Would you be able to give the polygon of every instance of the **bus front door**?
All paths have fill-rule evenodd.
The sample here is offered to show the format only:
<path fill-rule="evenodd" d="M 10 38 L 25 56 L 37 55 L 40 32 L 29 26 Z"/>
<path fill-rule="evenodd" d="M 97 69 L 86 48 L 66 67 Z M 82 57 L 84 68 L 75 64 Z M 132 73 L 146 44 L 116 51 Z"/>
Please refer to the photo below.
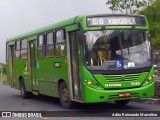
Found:
<path fill-rule="evenodd" d="M 82 98 L 81 92 L 80 81 L 79 70 L 80 72 L 79 67 L 79 48 L 76 36 L 76 32 L 71 32 L 70 35 L 70 52 L 71 56 L 70 54 L 71 64 L 71 74 L 72 78 L 71 76 L 72 81 L 71 79 L 72 84 L 73 98 L 81 100 L 82 99 L 81 96 Z"/>
<path fill-rule="evenodd" d="M 30 62 L 29 60 L 30 64 L 30 69 L 31 67 L 30 72 L 30 77 L 32 90 L 38 90 L 38 82 L 36 76 L 36 68 L 37 70 L 36 61 L 36 40 L 32 40 L 34 41 L 30 41 L 29 44 L 30 58 L 29 57 Z"/>

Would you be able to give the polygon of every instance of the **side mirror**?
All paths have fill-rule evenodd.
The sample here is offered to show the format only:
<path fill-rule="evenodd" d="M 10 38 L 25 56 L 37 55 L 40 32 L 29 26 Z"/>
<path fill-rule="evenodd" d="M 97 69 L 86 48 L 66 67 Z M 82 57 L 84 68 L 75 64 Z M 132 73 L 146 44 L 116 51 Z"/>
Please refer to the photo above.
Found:
<path fill-rule="evenodd" d="M 80 44 L 82 44 L 85 38 L 84 35 L 83 31 L 78 31 L 77 33 L 76 31 L 77 37 L 77 39 Z"/>

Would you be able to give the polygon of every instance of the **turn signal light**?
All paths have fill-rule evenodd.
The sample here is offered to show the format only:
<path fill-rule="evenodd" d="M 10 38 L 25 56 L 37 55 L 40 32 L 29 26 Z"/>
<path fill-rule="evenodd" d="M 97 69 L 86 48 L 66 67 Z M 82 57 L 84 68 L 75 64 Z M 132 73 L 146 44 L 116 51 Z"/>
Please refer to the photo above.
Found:
<path fill-rule="evenodd" d="M 150 77 L 149 78 L 150 81 L 154 79 L 153 78 L 152 76 Z"/>
<path fill-rule="evenodd" d="M 89 84 L 87 85 L 92 85 L 94 83 L 91 81 L 86 82 Z"/>

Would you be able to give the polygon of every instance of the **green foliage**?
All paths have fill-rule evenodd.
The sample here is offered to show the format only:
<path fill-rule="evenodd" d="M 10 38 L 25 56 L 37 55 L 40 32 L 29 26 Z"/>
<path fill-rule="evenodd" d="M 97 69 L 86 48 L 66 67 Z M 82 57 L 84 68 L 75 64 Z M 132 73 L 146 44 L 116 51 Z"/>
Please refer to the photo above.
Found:
<path fill-rule="evenodd" d="M 113 11 L 111 12 L 115 12 L 120 11 L 122 13 L 134 13 L 138 11 L 140 10 L 138 9 L 148 6 L 151 2 L 152 4 L 153 0 L 107 0 L 106 4 L 111 6 L 108 8 Z"/>
<path fill-rule="evenodd" d="M 148 20 L 150 25 L 151 41 L 151 42 L 153 46 L 160 45 L 160 0 L 156 0 L 154 3 L 146 8 L 139 12 L 139 14 L 142 14 L 146 16 Z"/>
<path fill-rule="evenodd" d="M 3 66 L 2 67 L 2 71 L 3 75 L 6 75 L 6 65 L 2 63 L 0 63 L 0 67 Z M 0 72 L 1 72 L 1 68 L 0 68 Z"/>
<path fill-rule="evenodd" d="M 3 64 L 3 74 L 6 74 L 6 66 L 7 65 Z"/>
<path fill-rule="evenodd" d="M 159 45 L 160 45 L 160 35 L 155 36 L 157 37 L 152 37 L 152 41 L 151 42 L 153 47 Z"/>
<path fill-rule="evenodd" d="M 151 42 L 153 46 L 160 45 L 160 0 L 107 0 L 106 4 L 109 5 L 109 9 L 110 9 L 114 12 L 129 13 L 133 13 L 137 12 L 139 14 L 145 15 L 147 18 L 149 22 L 150 28 L 151 38 Z"/>

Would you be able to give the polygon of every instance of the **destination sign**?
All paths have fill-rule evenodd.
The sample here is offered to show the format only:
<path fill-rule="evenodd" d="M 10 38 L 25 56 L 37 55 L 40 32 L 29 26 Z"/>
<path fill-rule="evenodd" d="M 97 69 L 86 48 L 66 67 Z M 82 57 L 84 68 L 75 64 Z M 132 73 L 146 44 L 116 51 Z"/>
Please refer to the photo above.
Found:
<path fill-rule="evenodd" d="M 87 20 L 87 26 L 100 26 L 107 25 L 109 26 L 114 25 L 118 25 L 116 26 L 121 25 L 129 25 L 133 26 L 137 25 L 140 26 L 144 26 L 146 25 L 145 20 L 145 18 L 144 17 L 140 17 L 124 16 L 109 16 L 105 17 L 88 17 Z"/>

